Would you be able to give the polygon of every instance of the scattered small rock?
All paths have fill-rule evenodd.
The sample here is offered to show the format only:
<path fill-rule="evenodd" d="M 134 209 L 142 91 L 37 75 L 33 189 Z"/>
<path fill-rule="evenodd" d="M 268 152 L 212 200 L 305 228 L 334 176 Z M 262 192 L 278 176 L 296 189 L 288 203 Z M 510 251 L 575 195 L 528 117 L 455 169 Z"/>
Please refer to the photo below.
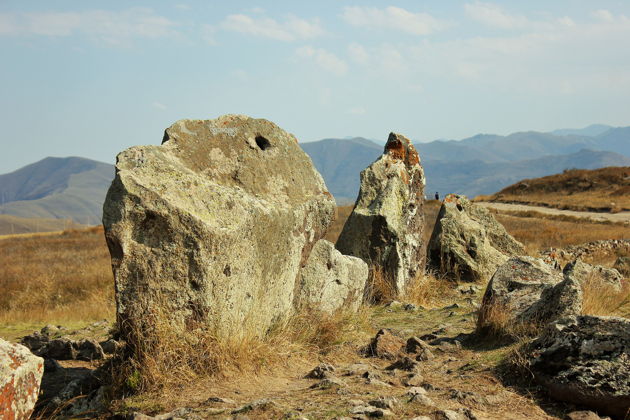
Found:
<path fill-rule="evenodd" d="M 401 338 L 395 335 L 388 329 L 381 329 L 372 340 L 368 348 L 368 353 L 370 356 L 388 359 L 394 359 L 401 353 L 402 349 L 405 345 L 405 341 Z"/>
<path fill-rule="evenodd" d="M 404 356 L 393 363 L 386 368 L 386 370 L 397 370 L 395 369 L 406 371 L 414 371 L 418 368 L 419 364 L 418 362 L 414 360 L 407 356 Z"/>
<path fill-rule="evenodd" d="M 422 384 L 424 380 L 423 376 L 417 373 L 412 373 L 402 379 L 402 381 L 403 385 L 407 386 L 414 387 L 418 386 Z"/>
<path fill-rule="evenodd" d="M 419 338 L 415 337 L 411 337 L 406 341 L 405 351 L 408 353 L 415 354 L 416 361 L 425 361 L 430 360 L 434 358 L 434 356 L 430 349 L 429 345 Z"/>
<path fill-rule="evenodd" d="M 569 413 L 566 417 L 567 420 L 597 420 L 610 419 L 607 417 L 605 418 L 601 417 L 597 414 L 591 411 L 576 411 Z"/>
<path fill-rule="evenodd" d="M 309 372 L 305 377 L 312 379 L 323 379 L 329 376 L 336 369 L 332 365 L 325 363 L 321 363 Z"/>
<path fill-rule="evenodd" d="M 377 399 L 369 401 L 369 405 L 379 408 L 392 410 L 393 409 L 399 404 L 398 400 L 394 397 L 380 397 Z"/>

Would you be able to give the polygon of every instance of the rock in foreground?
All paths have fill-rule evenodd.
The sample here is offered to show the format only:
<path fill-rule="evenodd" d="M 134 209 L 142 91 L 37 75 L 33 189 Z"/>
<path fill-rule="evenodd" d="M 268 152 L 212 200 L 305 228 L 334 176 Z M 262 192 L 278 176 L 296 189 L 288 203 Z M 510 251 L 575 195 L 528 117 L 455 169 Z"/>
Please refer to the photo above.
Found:
<path fill-rule="evenodd" d="M 500 323 L 511 329 L 517 330 L 521 327 L 536 327 L 565 316 L 580 314 L 582 306 L 582 291 L 579 283 L 571 278 L 563 279 L 562 273 L 539 259 L 528 257 L 514 257 L 499 267 L 488 284 L 483 298 L 477 325 L 482 330 L 489 328 L 496 328 Z"/>
<path fill-rule="evenodd" d="M 368 265 L 362 260 L 355 257 L 342 255 L 331 242 L 322 239 L 316 243 L 310 255 L 307 263 L 300 271 L 299 282 L 297 286 L 296 306 L 320 310 L 328 313 L 332 313 L 341 308 L 357 311 L 362 302 L 368 276 Z"/>
<path fill-rule="evenodd" d="M 511 256 L 520 255 L 524 253 L 523 245 L 510 236 L 505 229 L 486 208 L 473 204 L 464 196 L 449 194 L 445 198 L 437 218 L 428 247 L 429 265 L 439 273 L 457 280 L 471 282 L 488 280 L 499 266 Z"/>
<path fill-rule="evenodd" d="M 532 343 L 530 351 L 530 367 L 536 378 L 547 389 L 551 396 L 557 399 L 588 407 L 623 420 L 630 409 L 630 320 L 623 318 L 587 316 L 571 316 L 548 325 L 539 338 Z"/>
<path fill-rule="evenodd" d="M 307 262 L 311 249 L 324 234 L 333 217 L 335 204 L 320 175 L 293 136 L 267 120 L 228 114 L 215 120 L 180 120 L 167 129 L 161 146 L 137 146 L 124 151 L 117 156 L 116 176 L 108 192 L 104 206 L 103 222 L 115 277 L 117 316 L 123 335 L 152 329 L 159 321 L 174 331 L 201 325 L 221 335 L 248 332 L 263 334 L 274 321 L 292 312 L 295 286 L 301 266 Z"/>
<path fill-rule="evenodd" d="M 425 259 L 425 246 L 423 238 L 424 220 L 424 191 L 425 179 L 419 156 L 410 140 L 400 134 L 390 133 L 383 155 L 361 173 L 361 181 L 359 194 L 353 210 L 345 225 L 335 246 L 344 254 L 359 257 L 368 263 L 372 273 L 377 269 L 395 292 L 401 292 L 419 274 L 424 273 Z"/>
<path fill-rule="evenodd" d="M 0 341 L 0 418 L 13 419 L 28 419 L 33 411 L 38 395 L 44 368 L 44 360 L 34 355 L 24 346 L 10 343 L 1 339 Z"/>

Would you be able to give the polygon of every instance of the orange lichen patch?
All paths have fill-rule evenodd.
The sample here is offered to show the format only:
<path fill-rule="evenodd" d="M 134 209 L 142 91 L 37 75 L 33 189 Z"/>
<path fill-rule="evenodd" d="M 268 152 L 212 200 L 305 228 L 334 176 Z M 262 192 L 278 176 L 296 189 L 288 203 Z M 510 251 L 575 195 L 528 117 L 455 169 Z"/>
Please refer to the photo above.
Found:
<path fill-rule="evenodd" d="M 405 184 L 409 185 L 410 181 L 409 176 L 406 170 L 405 171 L 404 169 L 400 171 L 400 176 L 402 180 Z"/>
<path fill-rule="evenodd" d="M 419 165 L 420 161 L 419 155 L 412 144 L 410 144 L 408 148 L 408 152 L 406 162 L 407 166 L 410 166 Z"/>
<path fill-rule="evenodd" d="M 406 149 L 402 142 L 396 137 L 391 134 L 389 139 L 385 146 L 386 152 L 395 159 L 400 160 L 405 160 L 406 156 Z"/>
<path fill-rule="evenodd" d="M 449 194 L 444 198 L 444 202 L 447 203 L 458 203 L 459 197 L 455 194 Z"/>

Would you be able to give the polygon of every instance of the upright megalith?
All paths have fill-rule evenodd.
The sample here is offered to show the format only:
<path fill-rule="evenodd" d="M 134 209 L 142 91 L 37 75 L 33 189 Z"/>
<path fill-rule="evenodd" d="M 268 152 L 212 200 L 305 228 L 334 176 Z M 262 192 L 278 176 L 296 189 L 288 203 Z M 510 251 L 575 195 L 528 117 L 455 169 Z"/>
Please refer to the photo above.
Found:
<path fill-rule="evenodd" d="M 335 203 L 310 159 L 299 146 L 296 138 L 269 121 L 237 115 L 226 115 L 214 120 L 180 120 L 166 130 L 161 146 L 134 146 L 118 154 L 115 178 L 105 199 L 103 221 L 114 273 L 118 324 L 123 334 L 148 331 L 159 321 L 173 331 L 204 327 L 219 335 L 249 333 L 262 334 L 277 320 L 292 312 L 296 284 L 301 266 L 306 264 L 312 248 L 325 233 L 334 215 Z"/>
<path fill-rule="evenodd" d="M 524 254 L 523 245 L 510 236 L 505 229 L 490 213 L 487 209 L 472 203 L 464 196 L 449 193 L 445 198 L 438 215 L 428 246 L 429 266 L 442 275 L 463 281 L 486 281 L 491 277 L 498 267 L 511 257 Z"/>
<path fill-rule="evenodd" d="M 397 292 L 401 292 L 419 273 L 423 273 L 425 264 L 425 244 L 423 239 L 424 217 L 424 193 L 425 179 L 419 156 L 410 140 L 400 134 L 390 133 L 383 155 L 361 173 L 360 191 L 353 210 L 344 227 L 336 244 L 337 249 L 343 253 L 361 258 L 368 263 L 373 274 L 377 269 Z"/>

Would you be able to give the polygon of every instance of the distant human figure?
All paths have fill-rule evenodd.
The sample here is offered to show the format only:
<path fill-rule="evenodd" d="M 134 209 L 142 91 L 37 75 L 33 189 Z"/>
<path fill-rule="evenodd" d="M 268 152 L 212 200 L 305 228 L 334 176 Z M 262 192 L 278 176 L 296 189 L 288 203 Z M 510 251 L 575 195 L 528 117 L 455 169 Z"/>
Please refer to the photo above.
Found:
<path fill-rule="evenodd" d="M 435 194 L 435 200 L 439 200 L 438 201 L 440 200 L 439 195 L 439 194 L 437 191 Z"/>

